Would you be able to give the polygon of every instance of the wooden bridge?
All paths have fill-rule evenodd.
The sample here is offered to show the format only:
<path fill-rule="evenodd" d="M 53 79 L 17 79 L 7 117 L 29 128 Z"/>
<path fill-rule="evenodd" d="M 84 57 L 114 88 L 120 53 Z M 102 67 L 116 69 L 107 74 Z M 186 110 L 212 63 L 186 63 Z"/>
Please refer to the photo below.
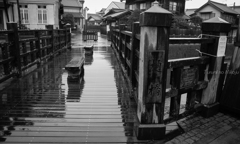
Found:
<path fill-rule="evenodd" d="M 67 81 L 68 73 L 64 68 L 69 61 L 84 54 L 83 49 L 73 49 L 60 55 L 56 55 L 59 49 L 63 49 L 58 45 L 71 42 L 68 37 L 59 30 L 57 35 L 49 33 L 53 36 L 35 34 L 37 38 L 24 41 L 13 39 L 19 36 L 15 33 L 10 39 L 14 44 L 9 47 L 18 47 L 17 51 L 8 55 L 19 56 L 16 58 L 6 57 L 6 46 L 4 46 L 4 58 L 2 62 L 4 69 L 4 75 L 9 74 L 2 81 L 16 74 L 23 76 L 8 87 L 0 91 L 0 142 L 7 143 L 151 143 L 160 143 L 167 140 L 172 132 L 178 132 L 177 121 L 195 112 L 199 112 L 203 117 L 210 117 L 219 112 L 220 108 L 227 108 L 236 112 L 237 105 L 230 106 L 231 101 L 223 101 L 228 98 L 226 94 L 231 90 L 231 82 L 239 79 L 238 75 L 228 75 L 225 83 L 227 64 L 224 63 L 227 35 L 230 29 L 230 24 L 223 21 L 219 18 L 210 19 L 202 24 L 202 38 L 169 38 L 172 14 L 155 3 L 153 7 L 141 14 L 140 22 L 133 23 L 133 31 L 126 31 L 125 26 L 111 27 L 111 35 L 112 47 L 95 47 L 93 56 L 86 56 L 84 67 L 85 71 L 84 76 L 79 78 L 79 81 Z M 169 59 L 169 54 L 174 53 L 173 45 L 184 45 L 197 44 L 201 47 L 195 51 L 198 56 L 185 58 Z M 30 72 L 24 76 L 25 69 L 32 64 L 28 62 L 29 57 L 33 62 L 44 59 L 48 55 L 53 57 L 52 61 L 41 65 L 37 70 Z M 230 69 L 239 72 L 238 57 L 238 49 L 239 43 L 238 41 Z M 52 41 L 46 39 L 54 39 L 55 35 L 65 40 L 57 45 Z M 38 45 L 44 43 L 45 39 L 49 46 L 49 50 L 44 51 L 44 47 Z M 16 64 L 11 70 L 5 61 Z M 31 52 L 25 50 L 28 41 Z M 16 43 L 23 43 L 21 48 Z M 40 57 L 43 52 L 47 54 Z M 12 34 L 11 30 L 6 32 Z"/>

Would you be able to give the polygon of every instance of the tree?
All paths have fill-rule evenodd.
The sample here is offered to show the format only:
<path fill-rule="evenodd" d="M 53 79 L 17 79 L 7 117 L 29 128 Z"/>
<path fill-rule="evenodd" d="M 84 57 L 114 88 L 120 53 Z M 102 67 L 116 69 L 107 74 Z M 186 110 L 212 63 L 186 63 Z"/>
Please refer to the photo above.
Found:
<path fill-rule="evenodd" d="M 66 14 L 62 19 L 62 20 L 64 24 L 64 25 L 68 23 L 71 24 L 71 27 L 74 27 L 74 16 L 71 14 Z"/>
<path fill-rule="evenodd" d="M 203 21 L 201 17 L 197 16 L 194 16 L 190 18 L 190 20 L 193 26 L 197 28 L 198 27 L 200 27 Z"/>
<path fill-rule="evenodd" d="M 177 16 L 173 16 L 173 23 L 172 27 L 177 28 L 189 29 L 189 24 L 184 18 Z"/>
<path fill-rule="evenodd" d="M 130 14 L 132 15 L 129 15 L 127 19 L 128 19 L 127 22 L 128 25 L 130 25 L 135 22 L 139 21 L 141 10 L 137 9 L 135 10 Z"/>

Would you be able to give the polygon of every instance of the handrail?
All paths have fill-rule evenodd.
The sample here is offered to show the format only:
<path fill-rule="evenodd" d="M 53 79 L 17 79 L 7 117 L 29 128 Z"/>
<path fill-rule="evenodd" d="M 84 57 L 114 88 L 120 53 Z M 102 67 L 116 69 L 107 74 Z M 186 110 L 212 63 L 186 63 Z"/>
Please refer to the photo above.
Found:
<path fill-rule="evenodd" d="M 188 66 L 194 65 L 205 64 L 209 62 L 209 57 L 205 56 L 201 56 L 203 57 L 194 57 L 186 58 L 176 59 L 172 59 L 168 60 L 168 66 L 167 66 L 170 70 L 170 68 L 174 68 Z"/>

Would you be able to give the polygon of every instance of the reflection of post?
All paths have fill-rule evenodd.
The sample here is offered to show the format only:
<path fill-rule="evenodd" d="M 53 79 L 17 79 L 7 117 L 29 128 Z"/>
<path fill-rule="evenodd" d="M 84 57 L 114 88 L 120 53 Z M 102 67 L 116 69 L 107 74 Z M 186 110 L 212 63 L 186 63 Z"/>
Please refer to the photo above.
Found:
<path fill-rule="evenodd" d="M 234 110 L 234 112 L 240 112 L 240 107 L 239 103 L 240 93 L 239 89 L 240 85 L 240 17 L 239 19 L 238 32 L 237 39 L 235 43 L 235 47 L 234 51 L 230 65 L 229 69 L 223 92 L 221 99 L 221 106 L 225 107 L 223 108 L 229 110 Z"/>
<path fill-rule="evenodd" d="M 67 81 L 68 83 L 68 92 L 67 101 L 70 102 L 79 102 L 80 100 L 81 95 L 84 87 L 84 84 L 85 82 L 83 77 L 80 77 L 79 81 L 71 82 L 73 81 Z"/>
<path fill-rule="evenodd" d="M 223 80 L 222 82 L 220 81 L 222 68 L 224 62 L 226 45 L 226 40 L 221 45 L 221 38 L 226 39 L 226 37 L 229 31 L 230 31 L 231 25 L 227 22 L 217 17 L 211 19 L 204 22 L 203 21 L 202 28 L 202 33 L 204 34 L 215 35 L 215 43 L 213 43 L 206 49 L 201 51 L 215 56 L 217 57 L 212 57 L 210 58 L 209 71 L 208 70 L 206 74 L 205 72 L 206 78 L 206 80 L 209 82 L 207 88 L 203 90 L 202 98 L 201 103 L 205 105 L 203 112 L 202 110 L 202 115 L 206 117 L 208 117 L 212 116 L 217 113 L 219 109 L 219 105 L 217 100 L 219 95 L 218 90 L 220 90 L 221 92 Z M 220 48 L 223 48 L 223 55 L 218 52 L 222 49 Z"/>
<path fill-rule="evenodd" d="M 172 13 L 160 7 L 158 2 L 154 2 L 154 5 L 149 9 L 141 14 L 140 19 L 141 32 L 140 49 L 139 72 L 139 77 L 138 100 L 138 118 L 140 123 L 137 129 L 137 135 L 139 139 L 160 139 L 164 138 L 165 134 L 166 127 L 163 123 L 164 109 L 165 100 L 166 78 L 167 69 L 166 67 L 168 60 L 169 38 L 170 29 L 172 16 Z"/>

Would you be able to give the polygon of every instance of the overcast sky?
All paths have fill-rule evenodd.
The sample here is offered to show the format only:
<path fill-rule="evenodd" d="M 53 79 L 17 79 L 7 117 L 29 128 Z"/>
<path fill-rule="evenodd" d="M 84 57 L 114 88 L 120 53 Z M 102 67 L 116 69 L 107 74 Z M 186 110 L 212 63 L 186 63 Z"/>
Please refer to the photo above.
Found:
<path fill-rule="evenodd" d="M 84 7 L 88 7 L 89 9 L 88 13 L 94 13 L 99 11 L 103 8 L 107 8 L 109 4 L 113 1 L 117 1 L 120 2 L 120 0 L 85 0 Z M 192 1 L 187 1 L 186 4 L 186 9 L 193 8 L 198 8 L 208 1 L 209 0 L 190 0 Z M 232 6 L 234 3 L 235 1 L 236 5 L 240 5 L 240 0 L 212 0 L 214 1 L 224 3 Z"/>

